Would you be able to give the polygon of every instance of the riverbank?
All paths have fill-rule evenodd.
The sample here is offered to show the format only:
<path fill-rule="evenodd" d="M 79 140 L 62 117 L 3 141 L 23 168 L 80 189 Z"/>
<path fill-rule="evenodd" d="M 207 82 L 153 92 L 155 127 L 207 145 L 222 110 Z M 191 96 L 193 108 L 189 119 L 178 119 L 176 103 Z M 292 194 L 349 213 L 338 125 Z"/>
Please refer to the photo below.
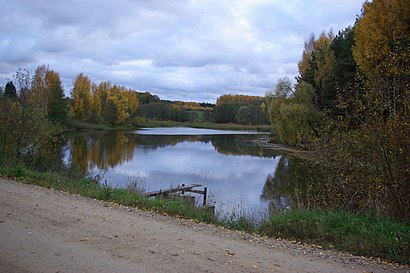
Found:
<path fill-rule="evenodd" d="M 369 272 L 408 272 L 408 267 L 385 264 L 376 260 L 300 244 L 226 229 L 221 227 L 140 210 L 110 202 L 100 201 L 51 189 L 47 189 L 6 180 L 0 179 L 0 238 L 2 245 L 0 252 L 0 262 L 5 272 L 169 272 L 334 272 L 338 273 Z"/>
<path fill-rule="evenodd" d="M 123 126 L 114 125 L 103 123 L 98 123 L 84 122 L 76 120 L 72 120 L 66 124 L 65 129 L 65 130 L 69 131 L 82 130 L 125 130 L 134 129 L 134 126 L 130 125 L 121 125 Z"/>
<path fill-rule="evenodd" d="M 245 131 L 266 132 L 270 133 L 270 125 L 245 125 L 233 123 L 225 123 L 203 122 L 186 122 L 164 121 L 158 121 L 150 120 L 142 123 L 140 127 L 185 127 L 198 128 L 207 129 L 226 130 Z"/>
<path fill-rule="evenodd" d="M 388 263 L 394 261 L 409 265 L 410 226 L 405 224 L 398 223 L 393 220 L 367 216 L 354 215 L 343 212 L 335 212 L 329 213 L 325 212 L 304 210 L 276 215 L 269 220 L 261 224 L 255 224 L 245 217 L 233 219 L 218 219 L 178 199 L 165 200 L 161 199 L 153 200 L 142 197 L 139 192 L 131 187 L 127 189 L 118 189 L 102 186 L 93 180 L 84 178 L 74 171 L 67 170 L 60 173 L 42 173 L 30 171 L 22 168 L 0 168 L 0 175 L 29 184 L 37 185 L 42 187 L 55 189 L 113 203 L 190 219 L 238 230 L 294 240 L 309 244 L 314 244 L 320 248 L 334 249 L 348 251 L 357 255 L 363 255 L 381 258 L 380 262 Z"/>
<path fill-rule="evenodd" d="M 67 125 L 67 130 L 128 130 L 144 128 L 163 127 L 183 127 L 200 128 L 207 129 L 226 130 L 245 131 L 266 132 L 270 133 L 270 125 L 244 125 L 233 123 L 225 123 L 203 122 L 184 122 L 170 121 L 148 120 L 144 120 L 140 119 L 137 121 L 129 124 L 125 124 L 120 126 L 116 126 L 108 124 L 100 123 L 94 123 L 84 122 L 73 120 Z"/>
<path fill-rule="evenodd" d="M 312 160 L 315 156 L 315 152 L 313 151 L 303 150 L 294 148 L 290 146 L 288 146 L 281 144 L 273 143 L 271 138 L 267 137 L 257 137 L 259 138 L 250 141 L 251 144 L 256 146 L 261 147 L 272 150 L 282 151 L 288 153 L 289 153 L 300 158 Z"/>

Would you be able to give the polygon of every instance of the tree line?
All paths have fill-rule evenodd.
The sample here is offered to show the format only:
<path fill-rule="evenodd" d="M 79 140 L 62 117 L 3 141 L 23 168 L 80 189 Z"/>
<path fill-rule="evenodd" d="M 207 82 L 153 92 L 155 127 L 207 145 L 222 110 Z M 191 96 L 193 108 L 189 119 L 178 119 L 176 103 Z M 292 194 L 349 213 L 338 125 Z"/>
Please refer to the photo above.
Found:
<path fill-rule="evenodd" d="M 216 104 L 208 103 L 189 102 L 162 100 L 158 97 L 147 92 L 145 93 L 138 93 L 138 97 L 140 102 L 140 107 L 138 111 L 138 116 L 148 119 L 181 121 L 200 122 L 233 123 L 252 125 L 267 124 L 269 123 L 268 111 L 264 97 L 257 96 L 235 95 L 222 95 L 217 99 Z"/>
<path fill-rule="evenodd" d="M 410 3 L 406 0 L 376 0 L 363 3 L 362 13 L 354 24 L 335 34 L 323 32 L 318 38 L 312 34 L 305 44 L 301 59 L 298 65 L 299 71 L 296 85 L 292 86 L 290 80 L 285 78 L 279 80 L 274 91 L 266 95 L 269 105 L 269 112 L 277 140 L 292 145 L 317 151 L 322 160 L 322 166 L 329 168 L 329 180 L 326 186 L 327 198 L 323 201 L 327 206 L 340 207 L 355 211 L 367 211 L 394 216 L 401 219 L 410 219 L 410 189 L 408 185 L 410 174 L 410 40 Z"/>
<path fill-rule="evenodd" d="M 65 98 L 59 74 L 45 65 L 40 65 L 35 71 L 32 77 L 26 76 L 29 87 L 29 101 L 32 108 L 40 109 L 45 116 L 52 121 L 62 124 L 66 124 L 73 120 L 98 124 L 103 123 L 117 125 L 141 123 L 141 119 L 156 120 L 168 120 L 182 122 L 203 122 L 234 123 L 254 125 L 268 124 L 269 120 L 265 97 L 238 95 L 223 95 L 217 99 L 216 104 L 206 103 L 163 100 L 149 92 L 138 92 L 132 89 L 105 81 L 95 85 L 84 73 L 78 74 L 73 82 L 73 87 L 70 93 L 71 98 Z M 13 81 L 9 80 L 4 87 L 4 97 L 17 98 L 25 92 L 17 91 Z"/>
<path fill-rule="evenodd" d="M 242 124 L 251 124 L 253 125 L 268 124 L 269 121 L 265 98 L 258 96 L 236 95 L 221 95 L 217 100 L 216 105 L 214 111 L 214 121 L 220 123 L 225 123 L 230 122 Z"/>
<path fill-rule="evenodd" d="M 74 119 L 86 122 L 98 123 L 105 122 L 112 124 L 119 125 L 132 118 L 135 117 L 138 107 L 138 99 L 135 91 L 122 86 L 114 85 L 107 81 L 104 81 L 97 85 L 91 82 L 87 76 L 82 73 L 79 73 L 74 81 L 74 85 L 71 93 L 72 101 L 70 108 L 71 113 Z"/>
<path fill-rule="evenodd" d="M 151 120 L 168 120 L 182 122 L 208 122 L 250 124 L 254 125 L 265 124 L 269 123 L 268 113 L 264 97 L 239 95 L 224 95 L 218 98 L 216 105 L 211 103 L 204 103 L 163 100 L 149 92 L 140 92 L 121 86 L 113 85 L 109 82 L 102 82 L 98 85 L 92 83 L 85 74 L 79 74 L 74 81 L 74 86 L 71 93 L 72 99 L 71 108 L 71 113 L 74 119 L 88 122 L 99 123 L 103 122 L 118 125 L 134 121 L 132 120 L 140 121 L 140 118 Z"/>

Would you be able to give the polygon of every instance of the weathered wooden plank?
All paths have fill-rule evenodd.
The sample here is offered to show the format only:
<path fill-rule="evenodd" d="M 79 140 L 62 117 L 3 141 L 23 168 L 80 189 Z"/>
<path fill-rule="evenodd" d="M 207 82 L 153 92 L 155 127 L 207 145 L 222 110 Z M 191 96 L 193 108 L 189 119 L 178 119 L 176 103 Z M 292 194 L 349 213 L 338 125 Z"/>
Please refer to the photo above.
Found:
<path fill-rule="evenodd" d="M 195 193 L 204 195 L 203 200 L 203 206 L 206 206 L 207 200 L 207 187 L 204 187 L 204 190 L 199 190 L 189 189 L 184 191 Z"/>
<path fill-rule="evenodd" d="M 203 199 L 203 206 L 207 206 L 207 187 L 204 187 L 204 191 L 203 196 L 204 194 Z M 214 216 L 214 211 L 213 214 Z"/>
<path fill-rule="evenodd" d="M 192 189 L 188 189 L 184 191 L 194 193 L 200 194 L 204 194 L 206 192 L 203 190 L 198 190 Z"/>
<path fill-rule="evenodd" d="M 154 191 L 145 193 L 142 194 L 145 196 L 150 197 L 160 195 L 164 195 L 181 191 L 185 191 L 192 190 L 192 188 L 199 187 L 203 185 L 197 184 L 190 184 L 192 185 L 187 185 L 179 186 L 175 188 L 163 189 L 158 191 Z"/>

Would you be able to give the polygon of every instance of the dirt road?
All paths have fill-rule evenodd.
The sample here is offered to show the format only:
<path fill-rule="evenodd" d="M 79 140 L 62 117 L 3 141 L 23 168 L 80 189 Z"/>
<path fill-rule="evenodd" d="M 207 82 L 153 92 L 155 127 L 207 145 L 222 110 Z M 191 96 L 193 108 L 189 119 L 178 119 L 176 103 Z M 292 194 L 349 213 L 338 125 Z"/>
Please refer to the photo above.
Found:
<path fill-rule="evenodd" d="M 384 268 L 372 261 L 345 254 L 323 251 L 281 241 L 253 236 L 208 225 L 169 217 L 72 195 L 38 187 L 0 179 L 0 272 L 140 272 L 322 272 L 388 272 L 395 269 L 391 267 Z M 401 269 L 394 272 L 408 272 L 408 269 Z"/>

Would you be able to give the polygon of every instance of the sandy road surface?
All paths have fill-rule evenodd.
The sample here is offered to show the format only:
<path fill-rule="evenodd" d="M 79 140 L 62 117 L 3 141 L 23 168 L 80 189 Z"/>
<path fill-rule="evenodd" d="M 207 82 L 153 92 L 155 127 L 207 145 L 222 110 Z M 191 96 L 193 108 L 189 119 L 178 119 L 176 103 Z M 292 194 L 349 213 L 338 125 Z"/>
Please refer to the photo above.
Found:
<path fill-rule="evenodd" d="M 395 270 L 388 267 L 384 269 L 373 262 L 348 255 L 311 249 L 281 241 L 257 237 L 186 220 L 177 219 L 102 202 L 38 187 L 0 179 L 0 272 L 177 272 L 359 272 L 386 272 L 390 270 L 407 273 L 408 269 Z"/>

